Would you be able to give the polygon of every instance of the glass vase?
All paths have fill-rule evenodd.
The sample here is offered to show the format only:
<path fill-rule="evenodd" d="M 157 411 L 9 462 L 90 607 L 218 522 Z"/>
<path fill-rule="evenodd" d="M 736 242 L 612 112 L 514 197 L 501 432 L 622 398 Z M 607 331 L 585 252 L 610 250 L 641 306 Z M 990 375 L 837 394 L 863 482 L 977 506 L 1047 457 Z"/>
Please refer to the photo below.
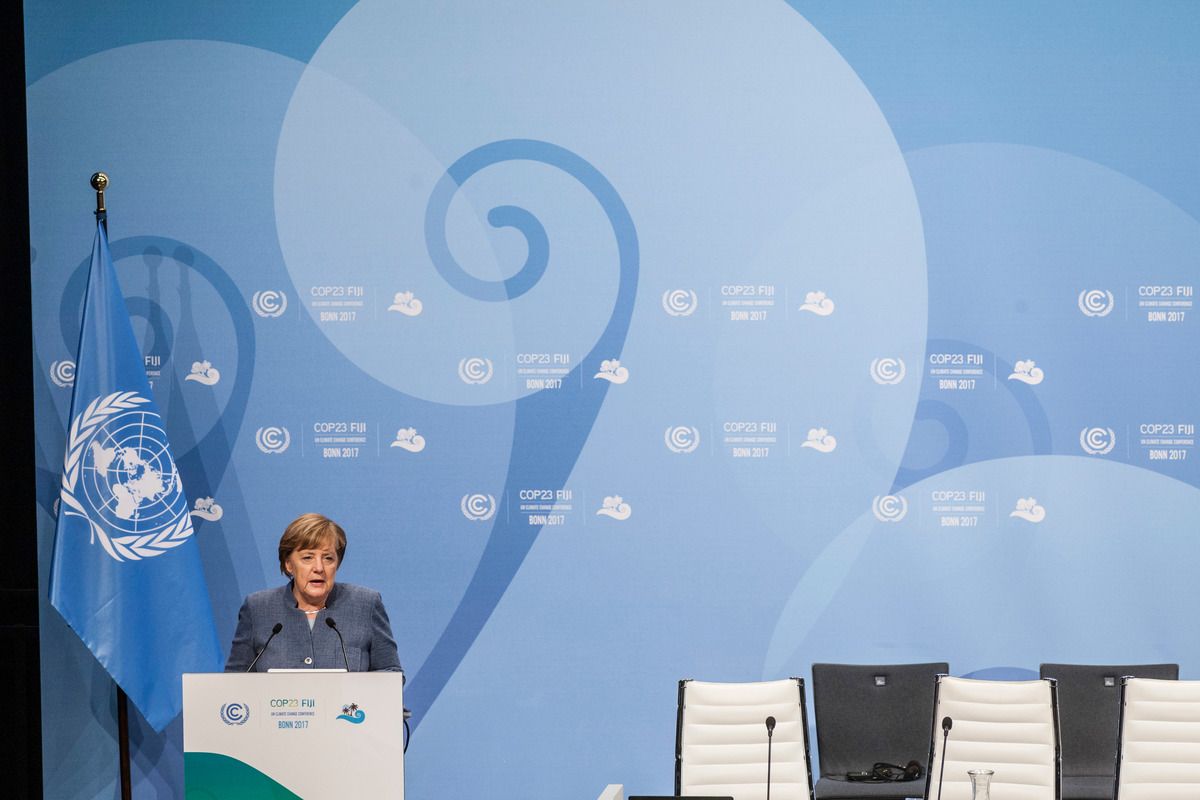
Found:
<path fill-rule="evenodd" d="M 971 781 L 972 793 L 972 800 L 990 800 L 990 783 L 995 771 L 986 769 L 977 769 L 967 771 Z"/>

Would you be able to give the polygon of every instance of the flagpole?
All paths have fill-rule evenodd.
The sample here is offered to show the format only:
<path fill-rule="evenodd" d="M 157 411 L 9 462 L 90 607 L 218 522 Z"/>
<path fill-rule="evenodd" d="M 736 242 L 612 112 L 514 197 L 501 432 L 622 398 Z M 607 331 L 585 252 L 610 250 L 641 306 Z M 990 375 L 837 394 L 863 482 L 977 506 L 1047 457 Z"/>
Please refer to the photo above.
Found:
<path fill-rule="evenodd" d="M 121 795 L 122 800 L 132 800 L 132 788 L 130 758 L 128 710 L 128 699 L 124 690 L 117 683 L 117 714 Z M 109 184 L 108 176 L 102 172 L 97 172 L 90 178 L 90 184 L 96 192 L 96 207 L 95 216 L 107 235 L 107 214 L 104 201 L 104 192 Z"/>
<path fill-rule="evenodd" d="M 103 225 L 107 234 L 107 214 L 104 202 L 104 192 L 109 184 L 108 176 L 102 172 L 97 172 L 90 178 L 90 184 L 96 192 L 96 201 L 97 207 L 95 213 L 98 223 Z"/>

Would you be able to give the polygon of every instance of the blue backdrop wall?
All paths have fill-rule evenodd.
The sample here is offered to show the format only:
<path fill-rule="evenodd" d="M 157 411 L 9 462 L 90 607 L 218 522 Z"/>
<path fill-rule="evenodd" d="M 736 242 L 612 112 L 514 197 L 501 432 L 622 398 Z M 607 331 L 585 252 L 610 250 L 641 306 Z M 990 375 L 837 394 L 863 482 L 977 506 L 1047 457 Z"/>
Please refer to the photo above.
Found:
<path fill-rule="evenodd" d="M 756 680 L 809 674 L 811 662 L 949 661 L 953 674 L 1030 676 L 1041 661 L 1180 662 L 1182 678 L 1200 678 L 1200 646 L 1178 620 L 1195 602 L 1200 455 L 1196 450 L 1200 208 L 1200 8 L 1185 3 L 721 2 L 310 1 L 184 4 L 129 0 L 101 11 L 78 0 L 25 2 L 41 573 L 47 575 L 94 201 L 87 177 L 106 170 L 113 256 L 189 497 L 219 633 L 227 649 L 243 596 L 279 582 L 274 547 L 290 519 L 312 509 L 340 521 L 351 541 L 339 579 L 379 588 L 390 610 L 415 723 L 406 769 L 410 796 L 594 797 L 609 782 L 640 792 L 670 793 L 677 679 Z M 112 681 L 45 600 L 41 616 L 46 797 L 113 797 L 117 779 Z M 160 735 L 134 719 L 134 776 L 139 796 L 170 796 L 182 787 L 181 722 Z"/>

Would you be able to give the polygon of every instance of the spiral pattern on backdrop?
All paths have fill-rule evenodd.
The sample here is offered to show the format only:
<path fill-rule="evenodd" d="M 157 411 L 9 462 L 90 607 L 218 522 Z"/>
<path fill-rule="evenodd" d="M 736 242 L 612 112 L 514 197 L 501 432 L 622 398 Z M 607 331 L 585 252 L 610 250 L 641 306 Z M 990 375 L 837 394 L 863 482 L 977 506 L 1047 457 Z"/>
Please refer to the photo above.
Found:
<path fill-rule="evenodd" d="M 475 149 L 458 159 L 445 173 L 432 192 L 426 208 L 425 227 L 426 244 L 432 263 L 447 283 L 463 294 L 479 300 L 495 302 L 515 299 L 532 289 L 544 274 L 549 260 L 549 238 L 542 223 L 527 210 L 515 206 L 503 205 L 492 208 L 487 215 L 488 222 L 495 228 L 513 227 L 523 235 L 529 248 L 526 261 L 517 273 L 501 281 L 484 280 L 468 273 L 451 253 L 446 237 L 446 221 L 452 199 L 462 185 L 477 172 L 502 162 L 524 160 L 543 163 L 560 169 L 579 181 L 599 202 L 619 238 L 632 233 L 632 224 L 623 203 L 608 180 L 588 162 L 565 148 L 537 140 L 512 139 L 494 142 Z"/>

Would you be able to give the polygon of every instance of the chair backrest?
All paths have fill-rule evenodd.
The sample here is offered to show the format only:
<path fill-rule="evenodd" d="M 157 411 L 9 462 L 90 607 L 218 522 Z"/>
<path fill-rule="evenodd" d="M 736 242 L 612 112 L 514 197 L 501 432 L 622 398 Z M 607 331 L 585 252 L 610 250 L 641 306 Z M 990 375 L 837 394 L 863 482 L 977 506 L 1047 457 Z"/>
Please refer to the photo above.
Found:
<path fill-rule="evenodd" d="M 940 790 L 942 800 L 970 800 L 972 795 L 968 769 L 993 769 L 991 796 L 1005 800 L 1056 800 L 1060 797 L 1059 744 L 1055 681 L 1048 679 L 1025 681 L 991 681 L 939 676 L 936 687 L 934 720 L 932 726 L 926 798 L 937 798 Z M 948 716 L 953 722 L 948 736 L 943 735 L 943 721 Z M 944 779 L 942 771 L 943 740 L 945 744 Z"/>
<path fill-rule="evenodd" d="M 771 715 L 777 720 L 771 740 L 771 796 L 773 800 L 811 800 L 812 788 L 804 682 L 799 677 L 784 680 L 752 683 L 713 683 L 682 679 L 679 684 L 676 745 L 675 795 L 731 796 L 737 800 L 762 800 L 766 797 L 768 746 L 766 718 Z"/>
<path fill-rule="evenodd" d="M 903 766 L 913 759 L 927 769 L 928 736 L 934 711 L 934 692 L 937 676 L 948 672 L 948 663 L 932 663 L 889 665 L 858 665 L 814 663 L 812 667 L 812 688 L 820 777 L 844 779 L 849 772 L 870 771 L 875 763 L 884 762 Z"/>
<path fill-rule="evenodd" d="M 1178 664 L 1118 665 L 1089 665 L 1044 663 L 1040 668 L 1041 678 L 1056 678 L 1061 738 L 1062 772 L 1064 779 L 1091 776 L 1113 777 L 1117 746 L 1120 709 L 1121 679 L 1126 676 L 1174 680 L 1178 678 Z"/>
<path fill-rule="evenodd" d="M 1161 680 L 1146 678 L 1126 678 L 1122 685 L 1120 727 L 1114 794 L 1118 800 L 1194 800 L 1200 796 L 1200 681 Z"/>

